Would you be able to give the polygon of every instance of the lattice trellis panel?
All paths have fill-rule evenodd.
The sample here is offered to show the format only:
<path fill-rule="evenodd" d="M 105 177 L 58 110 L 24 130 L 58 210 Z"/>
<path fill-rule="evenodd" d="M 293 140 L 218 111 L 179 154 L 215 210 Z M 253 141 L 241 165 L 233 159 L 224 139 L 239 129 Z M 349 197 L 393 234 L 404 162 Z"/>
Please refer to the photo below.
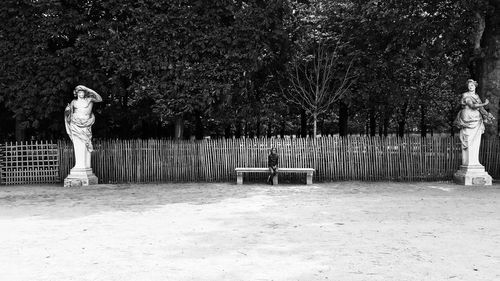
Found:
<path fill-rule="evenodd" d="M 5 143 L 1 149 L 2 165 L 1 169 L 2 179 L 1 184 L 24 184 L 47 183 L 60 183 L 59 164 L 59 156 L 57 143 L 48 142 L 32 142 L 10 143 Z"/>

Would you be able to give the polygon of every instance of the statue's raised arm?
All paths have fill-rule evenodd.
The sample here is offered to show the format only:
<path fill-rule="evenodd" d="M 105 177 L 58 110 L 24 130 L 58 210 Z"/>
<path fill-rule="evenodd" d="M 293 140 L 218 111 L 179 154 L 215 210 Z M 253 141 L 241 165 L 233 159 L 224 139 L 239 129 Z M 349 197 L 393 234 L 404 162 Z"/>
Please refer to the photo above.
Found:
<path fill-rule="evenodd" d="M 78 85 L 75 89 L 75 96 L 77 96 L 76 93 L 78 91 L 84 91 L 84 98 L 90 99 L 90 101 L 95 102 L 102 102 L 102 98 L 98 93 L 91 89 L 87 87 L 82 85 Z"/>

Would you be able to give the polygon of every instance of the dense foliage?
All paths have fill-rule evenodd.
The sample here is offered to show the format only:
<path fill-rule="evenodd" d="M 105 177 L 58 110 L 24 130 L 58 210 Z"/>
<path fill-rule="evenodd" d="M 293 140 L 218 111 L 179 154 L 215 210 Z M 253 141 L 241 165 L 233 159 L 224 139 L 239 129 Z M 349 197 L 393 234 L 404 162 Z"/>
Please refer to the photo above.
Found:
<path fill-rule="evenodd" d="M 306 135 L 317 129 L 319 134 L 364 134 L 453 133 L 452 122 L 458 109 L 458 101 L 466 79 L 472 77 L 484 84 L 481 94 L 493 101 L 493 113 L 498 115 L 500 88 L 488 83 L 500 70 L 500 61 L 494 55 L 500 48 L 494 39 L 499 37 L 500 0 L 422 1 L 341 0 L 337 1 L 317 0 L 139 0 L 4 0 L 0 9 L 0 140 L 63 138 L 65 134 L 62 115 L 65 105 L 73 99 L 72 90 L 78 84 L 86 85 L 101 94 L 105 102 L 95 105 L 96 123 L 93 128 L 95 138 L 130 138 L 203 136 L 222 137 L 293 135 Z M 323 86 L 334 94 L 349 68 L 350 87 L 333 100 L 322 92 L 327 108 L 315 111 L 291 102 L 288 84 L 289 72 L 298 61 L 315 61 L 319 43 L 332 59 L 330 86 Z"/>

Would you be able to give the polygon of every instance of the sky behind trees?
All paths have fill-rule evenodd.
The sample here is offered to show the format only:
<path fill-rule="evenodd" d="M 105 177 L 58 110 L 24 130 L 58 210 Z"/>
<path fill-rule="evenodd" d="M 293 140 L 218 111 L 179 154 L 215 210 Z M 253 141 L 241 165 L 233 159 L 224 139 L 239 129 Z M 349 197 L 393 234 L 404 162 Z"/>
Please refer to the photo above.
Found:
<path fill-rule="evenodd" d="M 73 97 L 72 89 L 81 83 L 97 91 L 105 101 L 95 106 L 96 122 L 93 128 L 95 138 L 224 137 L 257 137 L 283 135 L 309 136 L 316 129 L 318 134 L 365 134 L 369 135 L 453 133 L 452 123 L 458 111 L 460 94 L 466 90 L 465 82 L 470 76 L 480 83 L 479 94 L 493 103 L 489 110 L 498 117 L 500 90 L 500 62 L 498 57 L 500 37 L 500 0 L 481 0 L 363 1 L 359 0 L 321 1 L 262 0 L 244 1 L 171 0 L 167 1 L 97 0 L 6 0 L 0 10 L 3 21 L 0 32 L 0 140 L 51 139 L 65 138 L 63 110 Z M 307 82 L 306 72 L 323 76 L 325 69 L 315 67 L 319 48 L 332 60 L 327 69 L 333 76 L 326 82 L 308 83 L 313 88 L 322 83 L 328 91 L 327 97 L 334 96 L 348 74 L 349 87 L 320 113 L 293 102 L 293 66 L 301 65 L 305 71 L 297 76 L 298 81 Z M 499 127 L 496 122 L 489 134 L 496 135 Z"/>

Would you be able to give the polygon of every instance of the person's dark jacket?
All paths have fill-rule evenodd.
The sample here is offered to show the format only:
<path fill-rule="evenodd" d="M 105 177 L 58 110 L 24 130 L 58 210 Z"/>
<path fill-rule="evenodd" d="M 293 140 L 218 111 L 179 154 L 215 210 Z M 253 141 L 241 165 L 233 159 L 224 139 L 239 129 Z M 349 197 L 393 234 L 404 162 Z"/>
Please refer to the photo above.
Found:
<path fill-rule="evenodd" d="M 278 165 L 278 155 L 273 153 L 271 153 L 270 155 L 269 153 L 268 160 L 268 167 L 273 167 Z"/>

